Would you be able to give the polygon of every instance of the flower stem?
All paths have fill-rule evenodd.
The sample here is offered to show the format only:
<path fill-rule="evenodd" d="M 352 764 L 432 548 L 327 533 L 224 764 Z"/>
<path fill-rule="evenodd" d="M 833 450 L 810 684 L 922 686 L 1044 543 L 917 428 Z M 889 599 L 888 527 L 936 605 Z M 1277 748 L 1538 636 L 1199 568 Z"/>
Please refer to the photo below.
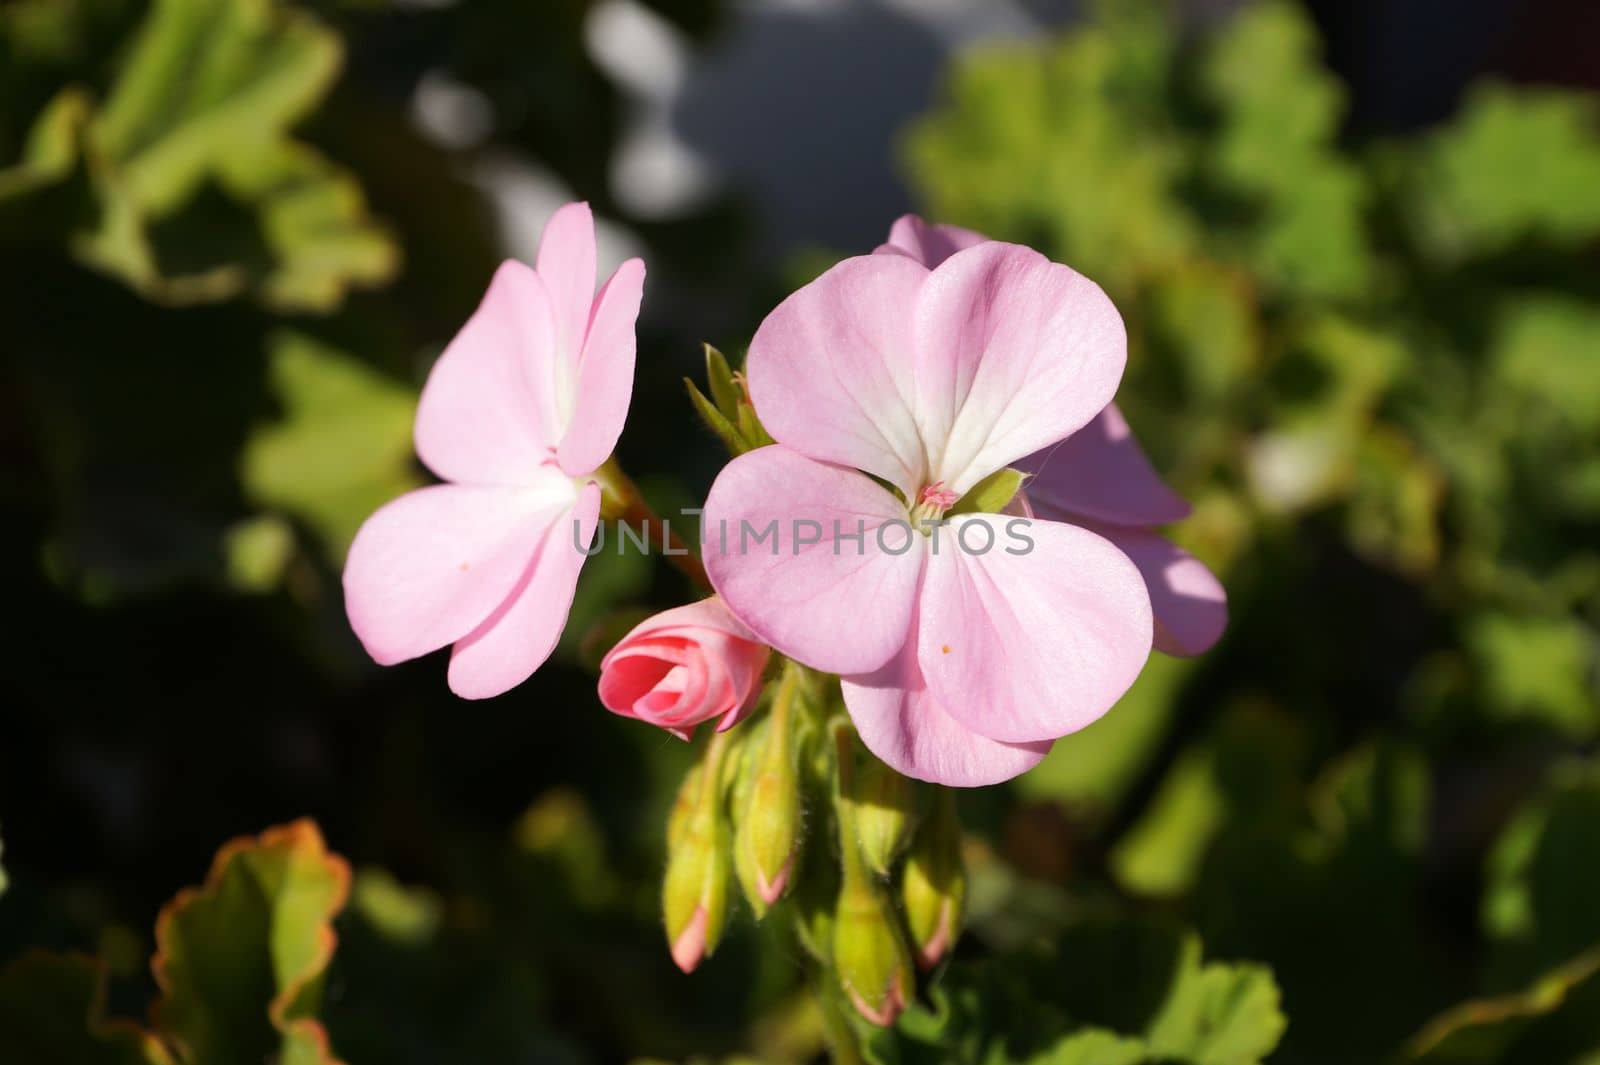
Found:
<path fill-rule="evenodd" d="M 613 456 L 591 475 L 602 490 L 601 519 L 616 520 L 644 534 L 646 544 L 660 543 L 664 556 L 701 591 L 710 592 L 712 588 L 697 551 L 689 547 L 672 529 L 669 522 L 654 511 Z M 653 531 L 658 527 L 660 531 L 658 538 Z"/>

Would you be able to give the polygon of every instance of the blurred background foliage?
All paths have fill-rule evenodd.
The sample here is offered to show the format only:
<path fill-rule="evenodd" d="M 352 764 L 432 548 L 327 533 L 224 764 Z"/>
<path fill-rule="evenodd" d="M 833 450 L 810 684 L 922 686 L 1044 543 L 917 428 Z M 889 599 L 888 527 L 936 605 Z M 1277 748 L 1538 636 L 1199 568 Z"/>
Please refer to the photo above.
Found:
<path fill-rule="evenodd" d="M 550 202 L 582 195 L 611 223 L 601 237 L 650 257 L 638 390 L 620 456 L 665 509 L 698 501 L 720 461 L 715 439 L 685 433 L 678 382 L 707 338 L 737 352 L 776 297 L 851 248 L 773 248 L 761 205 L 731 186 L 667 215 L 618 195 L 615 177 L 639 103 L 597 59 L 595 25 L 626 7 L 714 67 L 737 15 L 710 1 L 401 4 L 374 0 L 12 0 L 0 5 L 0 306 L 4 321 L 0 496 L 11 625 L 0 763 L 0 1058 L 9 1061 L 314 1062 L 402 1062 L 811 1061 L 823 1042 L 790 945 L 746 916 L 693 978 L 670 966 L 656 916 L 665 814 L 692 751 L 598 708 L 581 645 L 611 611 L 684 597 L 677 575 L 636 555 L 606 555 L 587 566 L 560 662 L 501 701 L 453 702 L 433 660 L 378 671 L 344 626 L 337 574 L 350 536 L 374 505 L 424 480 L 409 448 L 416 389 L 503 254 L 519 251 L 512 198 L 483 176 L 534 165 Z M 1347 108 L 1375 96 L 1351 57 L 1361 20 L 1308 11 L 1284 0 L 1178 8 L 1140 0 L 1098 5 L 1047 34 L 964 49 L 893 146 L 914 204 L 931 217 L 1032 244 L 1103 283 L 1128 320 L 1132 355 L 1119 401 L 1161 471 L 1196 504 L 1175 536 L 1225 577 L 1233 624 L 1217 650 L 1194 662 L 1157 657 L 1120 707 L 1011 786 L 965 795 L 970 925 L 955 959 L 868 1057 L 879 1062 L 1594 1062 L 1600 1036 L 1600 97 L 1581 89 L 1481 78 L 1434 114 Z M 235 836 L 200 893 L 163 904 Z M 442 134 L 417 100 L 456 102 Z M 1579 40 L 1594 22 L 1577 7 L 1559 35 Z"/>

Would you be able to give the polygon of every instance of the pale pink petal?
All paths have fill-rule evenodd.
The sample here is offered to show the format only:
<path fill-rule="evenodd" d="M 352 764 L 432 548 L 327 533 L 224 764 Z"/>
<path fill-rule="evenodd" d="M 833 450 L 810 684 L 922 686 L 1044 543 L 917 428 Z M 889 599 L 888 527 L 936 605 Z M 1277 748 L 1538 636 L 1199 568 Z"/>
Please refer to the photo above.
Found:
<path fill-rule="evenodd" d="M 916 389 L 911 320 L 917 293 L 929 272 L 904 256 L 871 255 L 844 260 L 782 302 L 762 323 L 751 343 L 747 363 L 752 400 L 766 429 L 777 441 L 815 459 L 866 470 L 913 494 L 926 482 L 927 456 L 912 405 Z"/>
<path fill-rule="evenodd" d="M 549 300 L 538 276 L 526 265 L 508 259 L 497 271 L 481 304 L 438 359 L 421 394 L 414 429 L 416 453 L 433 472 L 445 480 L 484 484 L 520 484 L 547 459 L 559 440 L 559 420 L 551 387 L 555 344 Z"/>
<path fill-rule="evenodd" d="M 993 739 L 1014 743 L 1054 739 L 1085 727 L 1108 711 L 1138 676 L 1152 647 L 1152 613 L 1143 577 L 1121 550 L 1093 532 L 1071 525 L 975 513 L 958 518 L 944 531 L 940 550 L 930 554 L 922 588 L 918 660 L 931 690 L 956 721 Z"/>
<path fill-rule="evenodd" d="M 954 253 L 984 242 L 989 239 L 974 231 L 949 224 L 931 224 L 911 213 L 898 218 L 891 228 L 888 241 L 874 250 L 874 254 L 898 254 L 906 256 L 931 269 L 937 266 Z"/>
<path fill-rule="evenodd" d="M 554 315 L 556 351 L 564 363 L 558 381 L 570 388 L 575 385 L 575 372 L 588 327 L 597 279 L 595 230 L 591 211 L 587 202 L 568 203 L 555 211 L 547 223 L 541 237 L 536 264 L 537 271 L 550 295 Z"/>
<path fill-rule="evenodd" d="M 1193 657 L 1211 649 L 1226 628 L 1228 616 L 1226 591 L 1214 574 L 1199 560 L 1160 535 L 1149 530 L 1092 523 L 1086 526 L 1112 542 L 1132 560 L 1144 577 L 1151 600 L 1154 617 L 1154 645 L 1157 650 L 1179 657 Z"/>
<path fill-rule="evenodd" d="M 1122 413 L 1114 403 L 1107 406 L 1094 420 L 1065 440 L 1026 457 L 1013 465 L 1031 475 L 1025 490 L 1031 502 L 1050 517 L 1073 515 L 1124 525 L 1160 525 L 1181 520 L 1191 512 L 1187 503 L 1164 483 L 1140 447 Z"/>
<path fill-rule="evenodd" d="M 346 610 L 353 629 L 373 659 L 387 665 L 422 655 L 461 638 L 483 622 L 512 592 L 550 522 L 571 504 L 570 481 L 535 477 L 535 486 L 518 488 L 442 485 L 419 489 L 390 502 L 367 519 L 352 542 L 343 574 Z"/>
<path fill-rule="evenodd" d="M 1126 335 L 1120 315 L 1099 287 L 1087 278 L 1023 246 L 990 241 L 954 254 L 934 270 L 921 289 L 915 321 L 918 425 L 934 450 L 931 477 L 962 493 L 985 476 L 1078 430 L 1104 408 L 1115 392 L 1126 360 Z"/>
<path fill-rule="evenodd" d="M 862 474 L 821 463 L 776 444 L 736 458 L 723 469 L 710 491 L 702 521 L 705 565 L 711 581 L 725 603 L 762 641 L 808 666 L 833 674 L 866 672 L 882 665 L 902 646 L 909 625 L 926 542 L 909 528 L 904 507 L 891 493 Z"/>
<path fill-rule="evenodd" d="M 636 346 L 635 326 L 641 301 L 645 269 L 642 260 L 632 258 L 622 264 L 596 295 L 579 363 L 576 402 L 559 450 L 559 464 L 572 476 L 583 476 L 600 466 L 610 454 L 622 430 L 629 407 L 634 377 Z"/>
<path fill-rule="evenodd" d="M 842 678 L 842 691 L 847 708 L 865 746 L 887 765 L 906 776 L 948 786 L 968 787 L 990 785 L 1010 779 L 1036 766 L 1052 746 L 1049 741 L 1024 744 L 1003 743 L 971 731 L 948 714 L 928 690 L 916 661 L 917 634 L 914 625 L 905 648 L 883 667 L 873 673 Z"/>
<path fill-rule="evenodd" d="M 598 518 L 600 490 L 592 481 L 577 491 L 577 500 L 554 516 L 510 596 L 492 615 L 454 645 L 447 678 L 451 690 L 463 698 L 477 699 L 499 695 L 526 680 L 550 656 L 565 625 L 585 555 L 581 549 L 590 546 Z"/>

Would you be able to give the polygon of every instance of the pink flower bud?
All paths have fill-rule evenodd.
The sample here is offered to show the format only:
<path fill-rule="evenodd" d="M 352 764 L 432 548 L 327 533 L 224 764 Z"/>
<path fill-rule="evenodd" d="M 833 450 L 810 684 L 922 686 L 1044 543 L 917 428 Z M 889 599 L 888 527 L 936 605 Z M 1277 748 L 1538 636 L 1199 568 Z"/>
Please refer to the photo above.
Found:
<path fill-rule="evenodd" d="M 652 723 L 686 740 L 701 722 L 719 718 L 719 732 L 738 722 L 753 706 L 770 650 L 725 608 L 716 597 L 658 613 L 631 630 L 602 660 L 598 696 L 611 712 Z"/>

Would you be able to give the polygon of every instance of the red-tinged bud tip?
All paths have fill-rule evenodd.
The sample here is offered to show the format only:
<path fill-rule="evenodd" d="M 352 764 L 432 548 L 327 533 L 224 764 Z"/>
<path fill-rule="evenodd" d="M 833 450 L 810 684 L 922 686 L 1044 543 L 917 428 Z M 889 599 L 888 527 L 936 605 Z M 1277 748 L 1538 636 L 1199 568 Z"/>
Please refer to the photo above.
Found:
<path fill-rule="evenodd" d="M 846 987 L 848 996 L 858 1013 L 869 1022 L 880 1027 L 890 1027 L 907 1006 L 906 994 L 900 980 L 896 978 L 888 988 L 881 1002 L 875 1006 L 869 1003 L 852 987 Z"/>
<path fill-rule="evenodd" d="M 757 887 L 762 900 L 769 906 L 776 904 L 783 895 L 786 889 L 793 865 L 792 855 L 778 871 L 774 878 L 770 882 L 760 868 L 756 870 Z"/>
<path fill-rule="evenodd" d="M 692 973 L 703 959 L 706 951 L 708 920 L 707 910 L 702 906 L 697 908 L 688 923 L 671 946 L 670 950 L 673 961 L 685 974 Z"/>
<path fill-rule="evenodd" d="M 923 971 L 931 970 L 938 964 L 952 944 L 953 934 L 952 905 L 947 902 L 941 909 L 940 917 L 933 935 L 927 942 L 916 948 L 915 953 L 918 966 Z"/>

